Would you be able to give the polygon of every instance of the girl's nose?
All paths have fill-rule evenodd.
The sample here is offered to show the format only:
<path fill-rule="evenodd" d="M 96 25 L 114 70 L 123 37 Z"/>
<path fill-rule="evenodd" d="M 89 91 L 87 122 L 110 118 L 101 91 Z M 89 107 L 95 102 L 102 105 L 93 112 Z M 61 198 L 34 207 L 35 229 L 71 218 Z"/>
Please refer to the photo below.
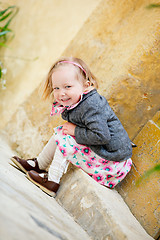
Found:
<path fill-rule="evenodd" d="M 64 96 L 65 94 L 65 92 L 62 88 L 60 91 L 60 96 Z"/>

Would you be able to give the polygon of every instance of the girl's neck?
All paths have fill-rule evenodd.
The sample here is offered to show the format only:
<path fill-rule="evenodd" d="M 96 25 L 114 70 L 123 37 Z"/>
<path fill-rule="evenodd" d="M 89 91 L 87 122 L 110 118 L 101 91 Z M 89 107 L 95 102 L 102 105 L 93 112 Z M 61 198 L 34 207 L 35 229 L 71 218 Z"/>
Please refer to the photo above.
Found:
<path fill-rule="evenodd" d="M 87 93 L 93 90 L 95 88 L 93 86 L 89 86 L 89 87 L 85 89 L 84 93 L 86 93 L 87 91 Z"/>

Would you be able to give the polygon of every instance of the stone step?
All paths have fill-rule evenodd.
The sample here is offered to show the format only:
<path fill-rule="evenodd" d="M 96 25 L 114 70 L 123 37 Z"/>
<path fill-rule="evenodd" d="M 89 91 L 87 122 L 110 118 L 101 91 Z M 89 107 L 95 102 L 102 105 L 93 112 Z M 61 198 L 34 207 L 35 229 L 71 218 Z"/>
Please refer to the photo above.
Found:
<path fill-rule="evenodd" d="M 19 240 L 23 239 L 24 240 L 45 240 L 43 239 L 52 240 L 89 240 L 90 238 L 88 235 L 58 203 L 55 199 L 49 196 L 43 192 L 28 180 L 23 173 L 15 168 L 9 164 L 9 158 L 14 154 L 6 143 L 0 139 L 0 182 L 1 180 L 0 189 L 0 240 L 12 240 L 14 239 Z"/>
<path fill-rule="evenodd" d="M 0 225 L 0 231 L 3 239 L 12 240 L 15 233 L 16 235 L 16 239 L 19 240 L 24 236 L 30 239 L 44 239 L 45 236 L 48 239 L 70 239 L 76 240 L 87 239 L 99 240 L 103 239 L 112 240 L 145 240 L 154 239 L 148 235 L 136 219 L 132 214 L 122 198 L 116 190 L 111 190 L 99 184 L 81 170 L 70 166 L 69 171 L 63 176 L 60 188 L 55 199 L 50 197 L 44 193 L 38 188 L 26 179 L 24 174 L 9 164 L 9 158 L 15 154 L 6 143 L 4 143 L 0 138 L 0 163 L 1 161 L 0 176 L 1 181 L 0 190 L 0 204 L 1 208 L 0 212 L 1 216 Z M 7 230 L 9 225 L 10 231 Z"/>
<path fill-rule="evenodd" d="M 68 173 L 63 177 L 60 188 L 56 197 L 56 200 L 73 216 L 75 220 L 88 234 L 92 239 L 97 240 L 105 239 L 114 240 L 149 240 L 153 239 L 150 235 L 149 236 L 140 224 L 132 214 L 129 209 L 120 195 L 116 190 L 112 190 L 105 187 L 99 184 L 84 172 L 80 169 L 75 168 L 71 167 Z"/>
<path fill-rule="evenodd" d="M 160 175 L 157 171 L 148 178 L 144 180 L 137 186 L 136 183 L 141 176 L 147 171 L 155 166 L 160 163 L 160 111 L 158 111 L 153 117 L 152 119 L 148 121 L 133 141 L 138 146 L 133 151 L 132 159 L 134 163 L 130 173 L 124 180 L 117 188 L 118 191 L 121 195 L 131 210 L 134 215 L 143 226 L 150 235 L 157 239 L 160 235 L 160 210 L 159 206 L 160 198 L 160 194 L 158 194 L 160 191 Z"/>

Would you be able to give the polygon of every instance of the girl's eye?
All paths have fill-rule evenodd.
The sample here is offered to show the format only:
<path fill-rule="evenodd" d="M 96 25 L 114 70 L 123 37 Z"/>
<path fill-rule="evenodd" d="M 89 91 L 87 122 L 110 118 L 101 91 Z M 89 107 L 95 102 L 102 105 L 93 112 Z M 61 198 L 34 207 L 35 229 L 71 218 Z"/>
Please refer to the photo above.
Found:
<path fill-rule="evenodd" d="M 58 90 L 60 88 L 56 87 L 54 88 L 52 89 L 54 90 Z"/>
<path fill-rule="evenodd" d="M 66 88 L 71 88 L 71 86 L 66 86 Z"/>

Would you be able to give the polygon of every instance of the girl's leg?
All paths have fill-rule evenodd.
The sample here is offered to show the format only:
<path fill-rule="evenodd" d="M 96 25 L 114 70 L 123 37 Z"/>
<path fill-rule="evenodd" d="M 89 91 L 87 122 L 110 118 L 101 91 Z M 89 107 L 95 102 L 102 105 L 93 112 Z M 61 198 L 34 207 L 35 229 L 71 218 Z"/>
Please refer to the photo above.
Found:
<path fill-rule="evenodd" d="M 13 156 L 11 159 L 13 163 L 17 166 L 25 173 L 26 173 L 29 171 L 33 170 L 39 173 L 44 172 L 46 172 L 43 170 L 46 170 L 52 161 L 55 151 L 56 147 L 56 143 L 53 135 L 45 146 L 42 151 L 38 156 L 37 158 L 25 159 L 20 158 L 17 156 Z"/>
<path fill-rule="evenodd" d="M 47 169 L 48 165 L 49 166 L 53 159 L 55 152 L 57 146 L 55 140 L 54 135 L 53 135 L 45 146 L 40 154 L 38 155 L 37 159 L 39 168 L 42 169 Z"/>
<path fill-rule="evenodd" d="M 42 173 L 40 174 L 35 171 L 29 171 L 27 174 L 28 177 L 31 182 L 38 186 L 45 192 L 51 196 L 55 196 L 57 191 L 58 191 L 60 184 L 59 186 L 60 179 L 67 168 L 69 162 L 64 157 L 60 151 L 58 147 L 57 146 L 54 156 L 54 158 L 49 168 L 49 170 L 48 174 L 44 173 Z"/>
<path fill-rule="evenodd" d="M 68 160 L 63 156 L 58 147 L 57 147 L 55 152 L 53 160 L 49 168 L 48 175 L 48 180 L 58 183 L 59 183 L 61 178 L 63 174 L 64 173 L 66 172 L 69 162 L 70 161 L 66 161 Z"/>

